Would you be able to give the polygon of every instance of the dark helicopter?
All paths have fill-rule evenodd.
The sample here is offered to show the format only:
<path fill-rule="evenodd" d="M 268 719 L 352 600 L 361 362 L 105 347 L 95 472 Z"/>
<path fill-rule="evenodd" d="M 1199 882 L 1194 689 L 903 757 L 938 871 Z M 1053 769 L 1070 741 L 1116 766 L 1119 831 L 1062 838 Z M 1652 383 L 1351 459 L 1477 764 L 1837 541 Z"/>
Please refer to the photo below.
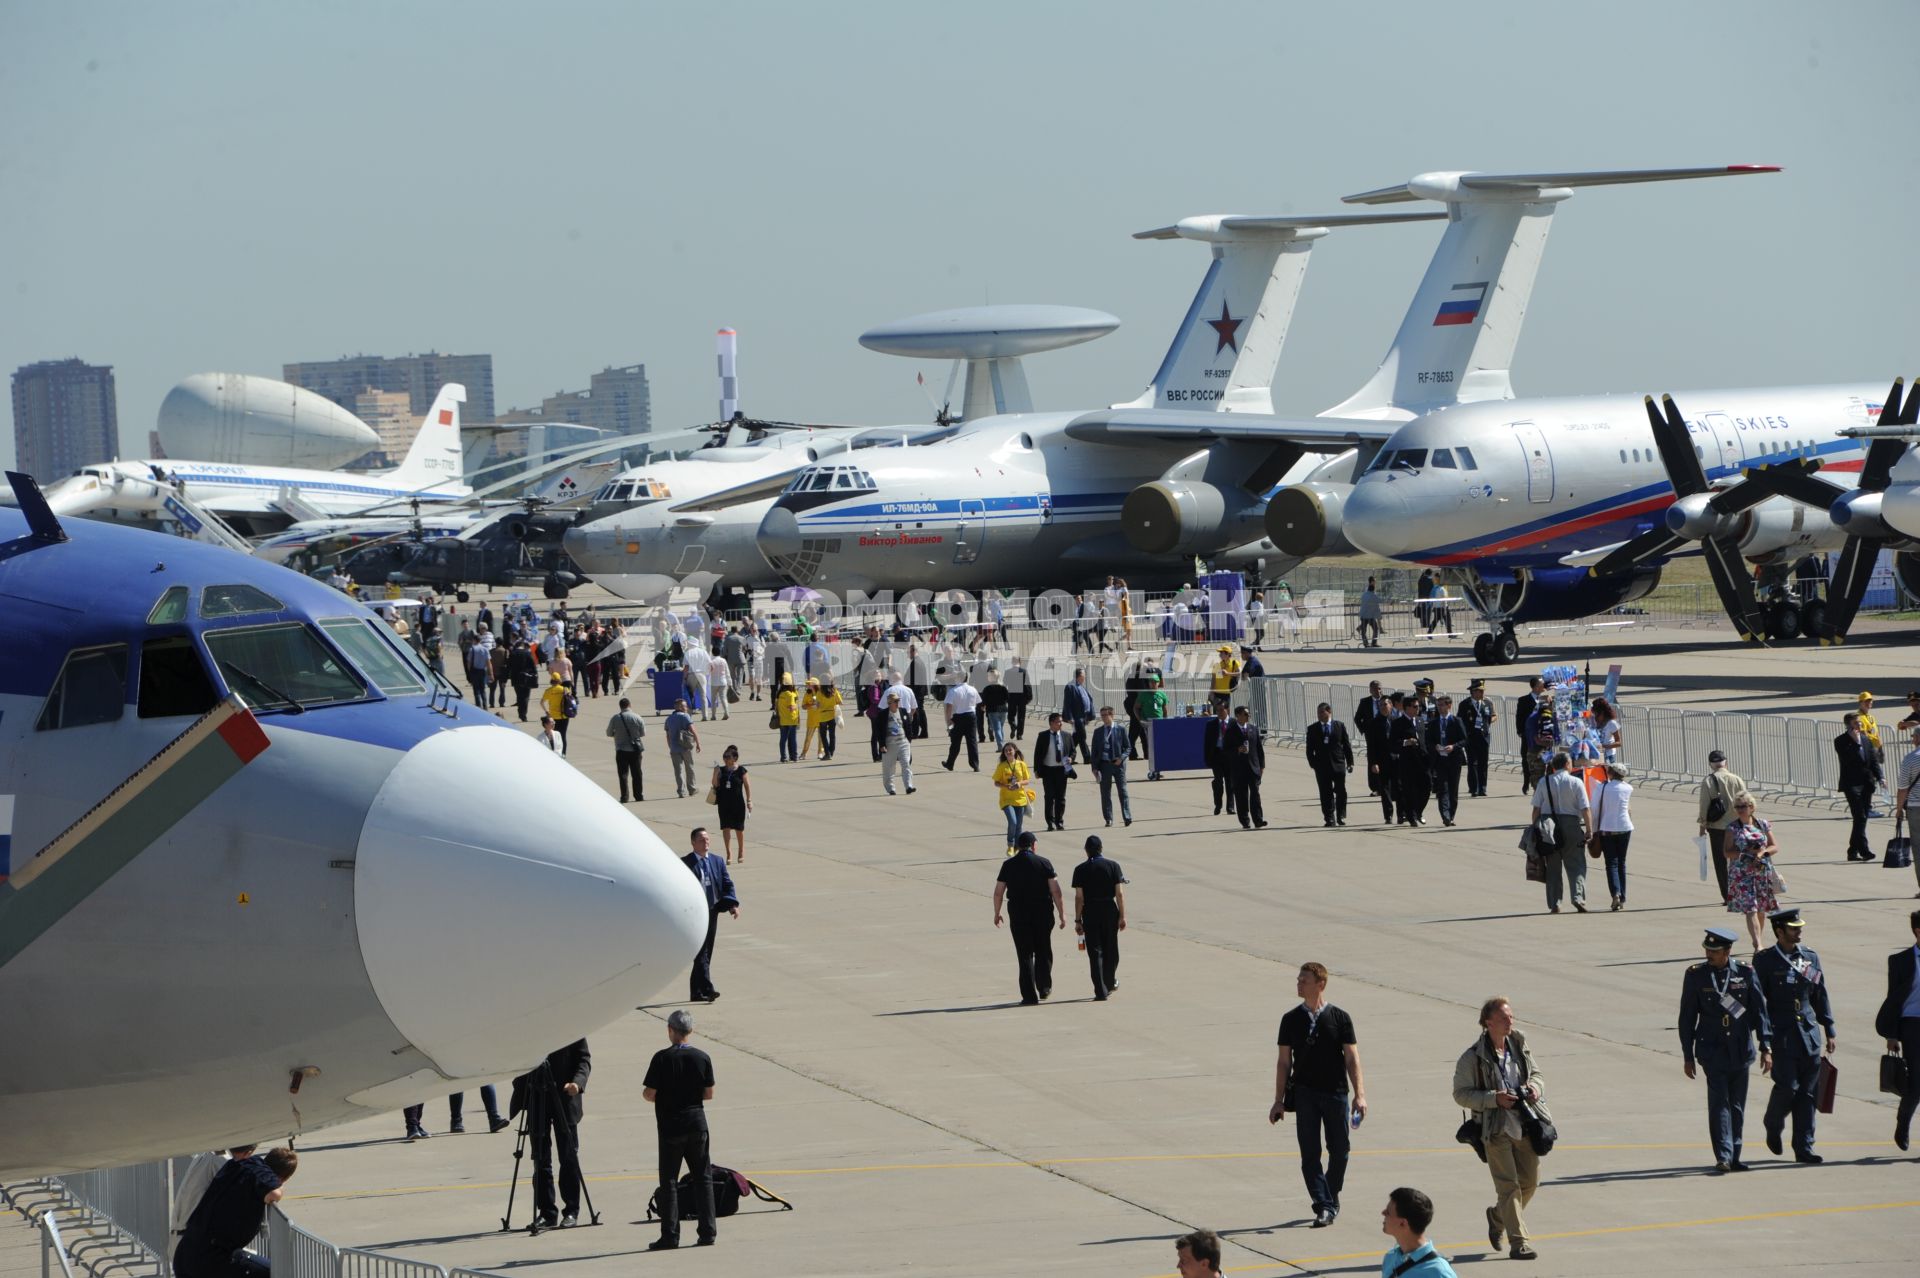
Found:
<path fill-rule="evenodd" d="M 407 533 L 356 550 L 342 558 L 339 569 L 363 584 L 380 581 L 407 586 L 424 586 L 467 602 L 466 585 L 497 587 L 538 585 L 547 599 L 566 599 L 571 589 L 587 580 L 562 547 L 563 535 L 579 516 L 575 511 L 544 512 L 545 501 L 528 498 L 520 508 L 452 536 L 425 539 Z"/>

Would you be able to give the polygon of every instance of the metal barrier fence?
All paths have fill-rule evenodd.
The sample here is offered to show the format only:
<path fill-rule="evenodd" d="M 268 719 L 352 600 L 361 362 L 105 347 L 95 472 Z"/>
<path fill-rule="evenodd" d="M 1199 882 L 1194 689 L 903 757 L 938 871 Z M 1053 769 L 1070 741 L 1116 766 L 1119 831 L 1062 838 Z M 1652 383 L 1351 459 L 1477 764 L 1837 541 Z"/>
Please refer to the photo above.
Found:
<path fill-rule="evenodd" d="M 176 1175 L 189 1160 L 184 1158 L 59 1176 L 0 1188 L 0 1197 L 42 1230 L 42 1278 L 52 1278 L 55 1256 L 64 1278 L 75 1278 L 74 1264 L 98 1278 L 110 1273 L 142 1272 L 165 1278 L 171 1274 Z M 444 1268 L 430 1262 L 405 1259 L 359 1249 L 342 1249 L 300 1227 L 273 1205 L 252 1249 L 272 1264 L 275 1278 L 496 1278 L 479 1271 Z M 61 1212 L 69 1218 L 64 1233 L 56 1217 Z"/>

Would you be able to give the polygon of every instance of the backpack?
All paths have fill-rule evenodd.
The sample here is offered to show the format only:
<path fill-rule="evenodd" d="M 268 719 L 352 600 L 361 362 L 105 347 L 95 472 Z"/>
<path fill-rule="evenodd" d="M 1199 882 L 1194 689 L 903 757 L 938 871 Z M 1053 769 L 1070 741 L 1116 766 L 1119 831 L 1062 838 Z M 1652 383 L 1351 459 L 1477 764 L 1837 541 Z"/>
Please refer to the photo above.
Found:
<path fill-rule="evenodd" d="M 755 1199 L 759 1201 L 779 1204 L 783 1210 L 792 1210 L 792 1204 L 751 1181 L 740 1172 L 711 1164 L 707 1173 L 712 1184 L 716 1218 L 737 1214 L 742 1199 Z M 679 1178 L 676 1188 L 680 1219 L 684 1220 L 695 1214 L 689 1210 L 695 1188 L 692 1172 Z M 656 1189 L 647 1206 L 647 1220 L 657 1219 L 660 1215 L 659 1193 Z"/>
<path fill-rule="evenodd" d="M 563 714 L 569 719 L 577 717 L 579 710 L 578 699 L 572 691 L 563 692 L 561 706 Z"/>
<path fill-rule="evenodd" d="M 691 727 L 681 728 L 677 736 L 678 749 L 683 754 L 691 754 L 695 749 L 697 744 L 695 734 Z"/>

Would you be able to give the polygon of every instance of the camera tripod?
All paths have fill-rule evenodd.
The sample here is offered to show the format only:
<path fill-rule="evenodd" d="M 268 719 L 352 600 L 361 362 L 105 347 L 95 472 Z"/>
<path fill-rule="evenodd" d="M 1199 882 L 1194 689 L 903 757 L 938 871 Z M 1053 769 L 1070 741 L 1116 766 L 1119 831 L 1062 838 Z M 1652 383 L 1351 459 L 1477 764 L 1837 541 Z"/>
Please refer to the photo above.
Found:
<path fill-rule="evenodd" d="M 506 1213 L 501 1219 L 501 1232 L 512 1231 L 511 1219 L 521 1167 L 531 1134 L 537 1142 L 545 1139 L 548 1123 L 552 1124 L 553 1154 L 564 1163 L 570 1160 L 578 1170 L 578 1130 L 567 1097 L 552 1073 L 549 1062 L 544 1060 L 532 1071 L 524 1076 L 526 1104 L 521 1111 L 513 1155 L 514 1167 Z M 579 1186 L 588 1218 L 586 1224 L 597 1226 L 602 1222 L 592 1200 L 585 1173 L 578 1171 Z M 530 1237 L 557 1226 L 543 1224 L 537 1206 L 527 1230 Z M 535 1176 L 541 1171 L 536 1161 Z"/>

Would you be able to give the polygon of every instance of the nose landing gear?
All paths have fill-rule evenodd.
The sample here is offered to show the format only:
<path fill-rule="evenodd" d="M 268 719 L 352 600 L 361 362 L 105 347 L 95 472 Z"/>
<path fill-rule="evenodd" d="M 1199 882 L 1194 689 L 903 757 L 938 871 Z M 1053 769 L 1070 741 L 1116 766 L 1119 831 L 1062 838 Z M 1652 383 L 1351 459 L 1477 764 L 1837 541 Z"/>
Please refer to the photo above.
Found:
<path fill-rule="evenodd" d="M 1502 621 L 1497 632 L 1484 633 L 1475 638 L 1473 650 L 1476 661 L 1483 665 L 1506 665 L 1515 663 L 1520 657 L 1520 647 L 1512 622 Z"/>

